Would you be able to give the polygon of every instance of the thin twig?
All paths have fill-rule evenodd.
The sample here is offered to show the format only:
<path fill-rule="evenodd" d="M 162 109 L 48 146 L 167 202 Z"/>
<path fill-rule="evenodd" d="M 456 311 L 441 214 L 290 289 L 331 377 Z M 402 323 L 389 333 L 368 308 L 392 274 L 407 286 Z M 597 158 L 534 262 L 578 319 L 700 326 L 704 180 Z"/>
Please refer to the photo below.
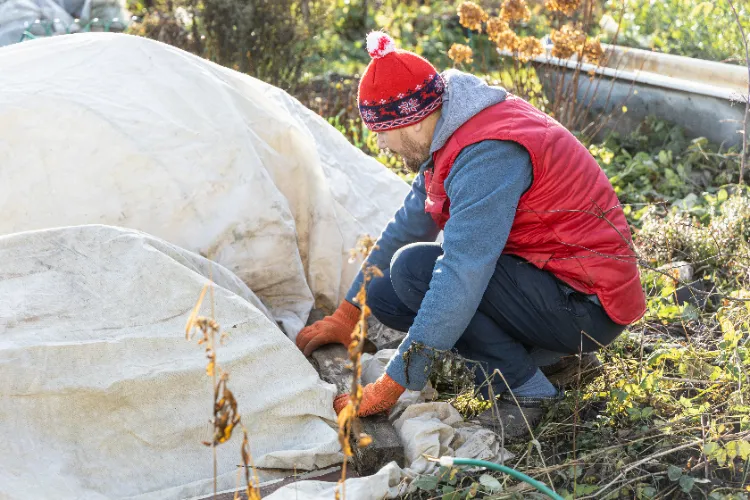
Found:
<path fill-rule="evenodd" d="M 579 338 L 579 347 L 578 368 L 576 376 L 576 387 L 575 404 L 573 418 L 573 460 L 576 460 L 577 456 L 577 435 L 579 410 L 579 404 L 581 389 L 582 366 L 583 350 L 583 334 Z M 574 474 L 574 491 L 577 484 L 577 474 Z"/>
<path fill-rule="evenodd" d="M 664 380 L 675 381 L 689 383 L 693 384 L 710 385 L 725 385 L 731 383 L 726 381 L 714 381 L 697 379 L 676 377 L 662 376 L 661 379 Z"/>
<path fill-rule="evenodd" d="M 676 491 L 679 487 L 679 485 L 675 485 L 662 494 L 661 494 L 653 499 L 657 500 L 661 498 L 665 498 L 669 495 Z"/>
<path fill-rule="evenodd" d="M 502 373 L 499 369 L 495 369 L 493 373 L 498 373 L 503 381 L 507 390 L 511 395 L 514 401 L 517 406 L 527 428 L 532 438 L 532 442 L 537 450 L 541 460 L 544 467 L 547 467 L 541 448 L 541 446 L 539 442 L 534 435 L 533 431 L 523 411 L 521 406 Z M 553 487 L 553 482 L 550 476 L 548 476 L 550 487 Z"/>
<path fill-rule="evenodd" d="M 217 443 L 212 438 L 213 473 L 213 478 L 214 498 L 216 498 L 217 492 L 218 464 L 217 451 L 216 447 Z M 214 288 L 211 284 L 209 287 L 211 314 L 211 319 L 215 318 L 215 305 Z M 214 367 L 212 371 L 212 387 L 217 388 L 217 374 L 218 368 L 214 357 Z M 209 344 L 215 357 L 215 332 L 212 332 L 210 337 Z M 213 283 L 212 278 L 212 267 L 210 267 L 210 275 L 211 279 L 210 283 Z M 217 416 L 214 413 L 214 426 L 216 421 Z"/>
<path fill-rule="evenodd" d="M 748 40 L 743 28 L 742 23 L 732 0 L 727 0 L 734 14 L 742 39 L 745 52 L 745 60 L 748 71 L 748 93 L 745 99 L 745 110 L 743 128 L 743 145 L 740 169 L 739 184 L 743 184 L 745 166 L 748 153 L 748 119 L 750 115 L 750 50 L 748 46 Z"/>
<path fill-rule="evenodd" d="M 629 485 L 646 479 L 663 476 L 667 474 L 666 472 L 661 472 L 657 473 L 649 473 L 632 479 L 622 484 L 618 487 L 623 488 Z"/>
<path fill-rule="evenodd" d="M 703 442 L 702 449 L 705 450 L 706 444 L 706 429 L 707 425 L 705 421 L 708 415 L 704 414 L 701 414 L 701 429 Z M 705 474 L 705 478 L 708 479 L 709 477 L 709 467 L 708 460 L 706 460 L 704 470 Z M 704 455 L 706 454 L 702 451 L 702 455 L 706 456 Z"/>
<path fill-rule="evenodd" d="M 643 464 L 659 457 L 671 454 L 675 452 L 701 444 L 702 440 L 698 439 L 682 445 L 652 454 L 627 466 L 617 477 L 592 495 L 582 497 L 578 500 L 582 500 L 592 498 L 597 498 L 601 496 L 603 492 L 607 490 L 624 477 L 627 473 Z"/>

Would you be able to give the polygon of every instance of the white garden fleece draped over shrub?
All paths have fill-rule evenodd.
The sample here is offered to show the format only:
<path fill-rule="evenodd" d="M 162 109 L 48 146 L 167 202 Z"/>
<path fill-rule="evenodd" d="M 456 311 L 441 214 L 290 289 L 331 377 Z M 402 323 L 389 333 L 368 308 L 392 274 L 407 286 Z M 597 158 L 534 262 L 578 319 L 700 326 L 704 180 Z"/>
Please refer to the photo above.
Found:
<path fill-rule="evenodd" d="M 360 234 L 378 235 L 409 190 L 405 182 L 349 144 L 334 128 L 280 89 L 157 42 L 125 35 L 100 33 L 59 36 L 0 48 L 0 488 L 0 499 L 190 498 L 212 492 L 211 451 L 199 443 L 208 438 L 211 394 L 202 347 L 184 340 L 184 324 L 206 281 L 214 280 L 215 317 L 230 338 L 218 351 L 219 363 L 228 371 L 258 467 L 307 470 L 341 462 L 332 409 L 333 387 L 321 381 L 292 341 L 314 305 L 331 309 L 341 300 L 359 265 L 346 262 Z M 233 487 L 239 458 L 239 439 L 219 448 L 219 488 Z M 211 314 L 208 295 L 201 313 Z"/>

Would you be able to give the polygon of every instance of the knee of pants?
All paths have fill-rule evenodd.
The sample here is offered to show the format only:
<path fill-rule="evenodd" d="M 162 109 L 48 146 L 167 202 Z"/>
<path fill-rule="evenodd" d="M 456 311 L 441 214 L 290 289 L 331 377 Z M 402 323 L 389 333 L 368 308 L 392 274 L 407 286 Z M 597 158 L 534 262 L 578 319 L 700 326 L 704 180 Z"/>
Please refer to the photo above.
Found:
<path fill-rule="evenodd" d="M 419 309 L 422 300 L 428 289 L 437 258 L 441 256 L 443 252 L 439 244 L 414 243 L 403 247 L 395 253 L 390 265 L 390 274 L 392 286 L 402 303 L 415 312 Z"/>
<path fill-rule="evenodd" d="M 386 270 L 383 277 L 373 279 L 369 285 L 367 291 L 367 303 L 370 308 L 372 313 L 381 323 L 390 328 L 400 331 L 408 331 L 414 319 L 414 315 L 400 300 L 393 289 L 390 280 L 389 274 Z"/>
<path fill-rule="evenodd" d="M 373 314 L 377 317 L 379 312 L 389 312 L 396 304 L 392 304 L 395 294 L 392 287 L 388 273 L 386 272 L 383 277 L 373 278 L 367 287 L 367 304 L 370 308 Z"/>

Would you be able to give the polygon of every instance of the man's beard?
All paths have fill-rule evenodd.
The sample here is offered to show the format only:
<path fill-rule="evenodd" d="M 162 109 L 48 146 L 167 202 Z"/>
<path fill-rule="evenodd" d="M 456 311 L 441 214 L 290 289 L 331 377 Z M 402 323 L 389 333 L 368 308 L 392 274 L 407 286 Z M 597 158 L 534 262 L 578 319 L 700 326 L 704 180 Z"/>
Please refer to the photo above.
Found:
<path fill-rule="evenodd" d="M 400 153 L 406 169 L 413 173 L 418 173 L 421 166 L 424 163 L 430 158 L 430 143 L 426 144 L 420 144 L 404 134 L 402 132 L 401 139 L 404 151 Z"/>

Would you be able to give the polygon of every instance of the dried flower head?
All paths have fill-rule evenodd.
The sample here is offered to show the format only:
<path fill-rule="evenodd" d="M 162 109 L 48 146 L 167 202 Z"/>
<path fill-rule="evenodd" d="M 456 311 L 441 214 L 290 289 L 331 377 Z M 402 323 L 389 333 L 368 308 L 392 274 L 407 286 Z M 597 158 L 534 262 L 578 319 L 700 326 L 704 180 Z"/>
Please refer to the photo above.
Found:
<path fill-rule="evenodd" d="M 542 41 L 534 37 L 524 37 L 519 40 L 518 47 L 518 57 L 523 62 L 527 62 L 533 58 L 542 55 L 544 52 Z"/>
<path fill-rule="evenodd" d="M 552 56 L 557 58 L 566 59 L 577 53 L 582 53 L 586 39 L 586 34 L 570 25 L 565 25 L 559 30 L 552 30 L 551 35 L 551 39 L 554 45 L 552 51 Z"/>
<path fill-rule="evenodd" d="M 583 53 L 587 61 L 592 64 L 599 64 L 604 54 L 604 51 L 598 37 L 594 38 L 590 38 L 586 41 L 585 46 Z"/>
<path fill-rule="evenodd" d="M 545 4 L 545 8 L 553 12 L 560 12 L 567 16 L 571 16 L 580 6 L 581 0 L 546 0 Z"/>
<path fill-rule="evenodd" d="M 472 63 L 473 51 L 469 46 L 454 43 L 449 50 L 448 53 L 449 58 L 455 62 L 456 64 L 460 64 L 464 62 L 468 64 Z"/>
<path fill-rule="evenodd" d="M 482 23 L 488 19 L 488 14 L 476 3 L 469 1 L 461 3 L 458 9 L 459 21 L 461 25 L 469 29 L 480 32 L 482 31 Z"/>
<path fill-rule="evenodd" d="M 526 0 L 504 0 L 500 13 L 501 18 L 507 21 L 526 21 L 530 19 L 531 13 L 527 5 Z"/>
<path fill-rule="evenodd" d="M 495 41 L 498 36 L 505 31 L 509 30 L 509 26 L 507 22 L 500 17 L 492 17 L 487 21 L 486 26 L 486 30 L 491 40 Z"/>
<path fill-rule="evenodd" d="M 360 256 L 366 258 L 375 246 L 376 240 L 368 235 L 364 235 L 358 240 L 355 247 L 349 250 L 349 263 L 354 263 L 356 259 Z"/>
<path fill-rule="evenodd" d="M 518 48 L 519 44 L 519 38 L 514 32 L 510 30 L 506 30 L 498 35 L 495 42 L 500 50 L 505 49 L 509 51 L 514 51 Z"/>

